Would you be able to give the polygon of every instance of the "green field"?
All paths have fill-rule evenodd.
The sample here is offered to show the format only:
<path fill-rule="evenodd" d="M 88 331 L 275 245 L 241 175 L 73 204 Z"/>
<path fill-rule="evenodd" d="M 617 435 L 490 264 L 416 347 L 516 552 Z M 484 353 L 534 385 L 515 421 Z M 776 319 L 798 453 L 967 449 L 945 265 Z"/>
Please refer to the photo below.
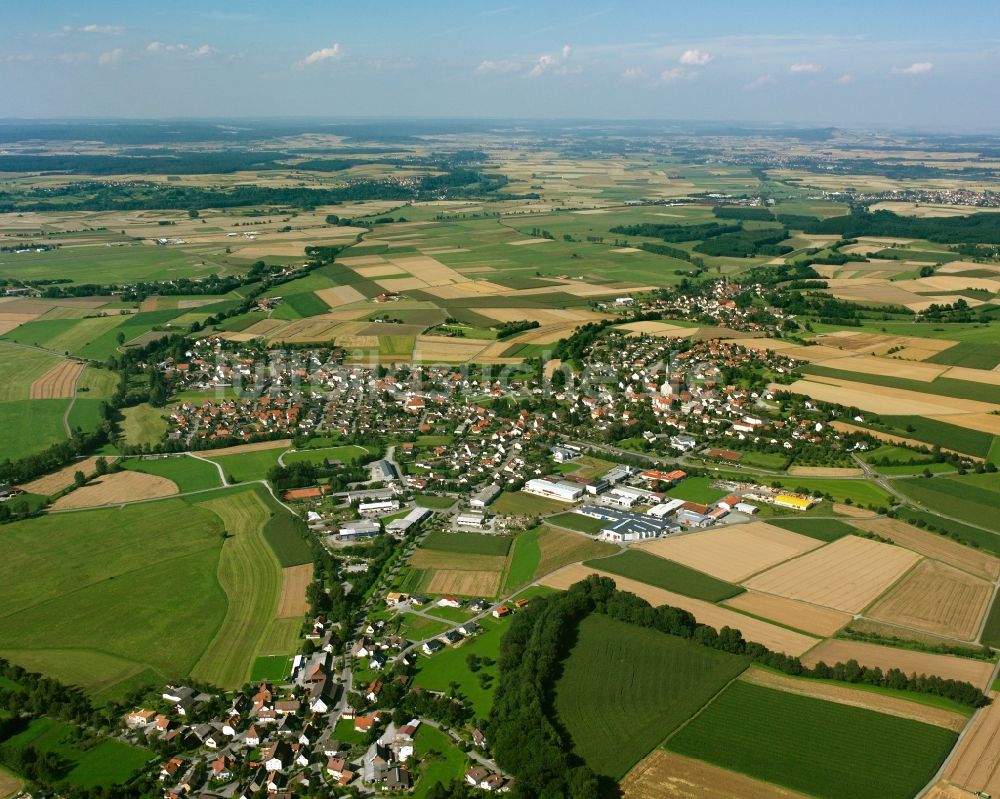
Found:
<path fill-rule="evenodd" d="M 573 749 L 596 773 L 618 780 L 747 666 L 748 659 L 717 651 L 655 630 L 629 625 L 599 613 L 584 618 L 555 690 L 555 707 L 558 718 L 572 737 Z"/>
<path fill-rule="evenodd" d="M 283 458 L 283 462 L 288 465 L 300 462 L 310 462 L 316 464 L 320 464 L 325 460 L 347 464 L 353 464 L 369 455 L 368 450 L 363 447 L 354 445 L 345 446 L 329 447 L 314 449 L 287 451 Z"/>
<path fill-rule="evenodd" d="M 506 556 L 513 540 L 507 536 L 472 533 L 451 533 L 440 531 L 433 531 L 425 538 L 421 546 L 426 549 L 467 554 Z"/>
<path fill-rule="evenodd" d="M 736 682 L 666 743 L 667 749 L 824 799 L 909 799 L 918 793 L 931 778 L 956 741 L 956 734 L 943 728 L 863 709 Z"/>
<path fill-rule="evenodd" d="M 198 491 L 222 486 L 217 468 L 210 463 L 185 455 L 153 458 L 128 458 L 120 461 L 123 468 L 132 471 L 137 471 L 162 477 L 171 480 L 177 485 L 180 492 Z"/>
<path fill-rule="evenodd" d="M 140 405 L 122 409 L 123 418 L 121 429 L 128 444 L 135 445 L 145 445 L 152 446 L 160 442 L 168 428 L 164 410 L 145 403 Z"/>
<path fill-rule="evenodd" d="M 123 507 L 49 515 L 14 523 L 0 529 L 5 556 L 0 562 L 0 578 L 5 586 L 3 614 L 0 618 L 0 656 L 97 693 L 150 668 L 159 681 L 186 676 L 214 637 L 225 616 L 227 601 L 217 579 L 223 525 L 217 516 L 178 498 Z M 174 590 L 182 578 L 185 590 Z"/>
<path fill-rule="evenodd" d="M 499 515 L 522 516 L 544 515 L 566 510 L 569 504 L 521 491 L 519 492 L 503 492 L 491 506 L 491 511 Z"/>
<path fill-rule="evenodd" d="M 27 728 L 4 741 L 0 746 L 5 754 L 31 748 L 40 753 L 52 752 L 58 755 L 64 767 L 59 778 L 75 788 L 85 788 L 104 787 L 125 782 L 154 755 L 151 751 L 108 738 L 92 737 L 77 741 L 74 736 L 75 728 L 68 724 L 49 718 L 40 718 L 31 721 Z"/>
<path fill-rule="evenodd" d="M 925 362 L 991 370 L 1000 363 L 1000 344 L 987 342 L 971 342 L 963 341 L 926 359 Z"/>
<path fill-rule="evenodd" d="M 995 511 L 1000 505 L 1000 474 L 963 476 L 961 477 L 916 478 L 895 481 L 894 485 L 908 496 L 932 510 L 983 527 L 1000 532 L 1000 522 Z M 977 477 L 989 478 L 982 481 L 975 481 Z"/>
<path fill-rule="evenodd" d="M 513 551 L 505 581 L 505 591 L 510 592 L 567 564 L 610 555 L 618 550 L 614 544 L 597 541 L 584 536 L 543 525 L 520 534 L 515 538 Z"/>
<path fill-rule="evenodd" d="M 936 445 L 943 448 L 950 449 L 978 457 L 986 458 L 993 440 L 988 434 L 945 422 L 920 416 L 884 416 L 880 418 L 884 424 L 889 425 L 894 434 L 921 441 L 931 446 Z"/>
<path fill-rule="evenodd" d="M 312 562 L 313 558 L 309 544 L 303 534 L 304 526 L 301 521 L 296 519 L 289 511 L 272 497 L 270 493 L 261 487 L 255 489 L 259 499 L 264 503 L 270 515 L 263 528 L 264 537 L 282 568 Z"/>
<path fill-rule="evenodd" d="M 289 677 L 292 659 L 286 655 L 266 655 L 255 658 L 250 673 L 250 681 L 256 683 L 262 681 L 281 683 Z"/>
<path fill-rule="evenodd" d="M 588 566 L 691 597 L 711 602 L 718 602 L 742 593 L 744 588 L 722 581 L 678 563 L 639 550 L 629 549 L 622 554 L 584 563 Z"/>
<path fill-rule="evenodd" d="M 229 600 L 226 615 L 209 646 L 203 651 L 192 671 L 192 676 L 223 688 L 236 688 L 247 680 L 256 656 L 268 648 L 266 634 L 275 615 L 282 584 L 281 565 L 264 537 L 264 527 L 269 518 L 269 509 L 256 491 L 244 489 L 201 502 L 198 506 L 211 511 L 220 518 L 227 534 L 218 563 L 218 581 Z"/>
<path fill-rule="evenodd" d="M 420 656 L 418 663 L 419 669 L 412 684 L 429 690 L 447 692 L 451 683 L 457 683 L 459 693 L 467 698 L 477 718 L 487 718 L 491 706 L 497 672 L 496 661 L 498 657 L 502 635 L 507 625 L 507 621 L 498 621 L 490 617 L 479 622 L 483 629 L 481 633 L 457 646 L 450 646 L 430 657 Z M 484 666 L 474 673 L 468 667 L 467 659 L 469 654 L 491 659 L 493 664 Z M 480 675 L 485 675 L 491 679 L 485 681 Z"/>
<path fill-rule="evenodd" d="M 569 512 L 547 517 L 546 523 L 559 527 L 562 527 L 580 532 L 595 535 L 607 524 L 606 520 L 598 519 L 578 513 Z"/>
<path fill-rule="evenodd" d="M 875 506 L 888 505 L 888 494 L 879 486 L 872 482 L 861 479 L 839 479 L 790 476 L 781 479 L 782 487 L 794 491 L 804 489 L 808 494 L 818 491 L 825 495 L 829 494 L 835 502 L 843 502 L 849 498 L 857 506 L 877 505 Z"/>
<path fill-rule="evenodd" d="M 454 779 L 461 779 L 469 764 L 466 756 L 447 734 L 426 724 L 422 724 L 415 735 L 415 757 L 420 766 L 420 772 L 414 787 L 413 796 L 418 799 L 428 796 L 430 789 L 438 782 L 448 786 Z"/>
<path fill-rule="evenodd" d="M 378 336 L 379 348 L 379 355 L 387 357 L 402 357 L 407 358 L 411 355 L 415 342 L 415 336 L 399 335 Z"/>
<path fill-rule="evenodd" d="M 710 484 L 717 478 L 711 477 L 688 477 L 665 493 L 670 497 L 703 504 L 711 504 L 725 497 L 729 492 L 713 488 Z"/>
<path fill-rule="evenodd" d="M 68 399 L 26 399 L 10 401 L 0 401 L 0 427 L 5 431 L 0 439 L 0 461 L 7 459 L 16 460 L 42 450 L 51 445 L 66 440 L 66 435 L 63 419 L 70 402 Z"/>
<path fill-rule="evenodd" d="M 0 257 L 0 277 L 15 277 L 21 280 L 69 279 L 73 283 L 119 284 L 153 280 L 167 280 L 183 277 L 192 278 L 213 273 L 230 273 L 234 270 L 213 259 L 206 263 L 206 256 L 196 252 L 167 247 L 134 244 L 120 247 L 68 247 L 42 253 L 4 254 Z"/>
<path fill-rule="evenodd" d="M 232 482 L 244 482 L 265 479 L 268 471 L 276 465 L 283 450 L 279 447 L 230 455 L 216 456 L 209 450 L 199 452 L 199 456 L 207 458 L 221 465 L 228 479 Z"/>
<path fill-rule="evenodd" d="M 857 530 L 844 522 L 834 519 L 787 518 L 772 519 L 768 523 L 781 528 L 823 541 L 831 542 L 848 535 L 857 534 Z"/>
<path fill-rule="evenodd" d="M 0 403 L 0 429 L 5 430 L 0 440 L 0 461 L 8 458 L 16 460 L 65 439 L 66 434 L 62 421 L 70 400 L 63 399 L 29 400 L 31 384 L 63 359 L 52 354 L 9 344 L 0 343 Z"/>
<path fill-rule="evenodd" d="M 431 509 L 439 509 L 441 510 L 450 508 L 457 502 L 456 498 L 447 496 L 425 495 L 416 495 L 414 498 L 415 504 L 420 507 Z"/>

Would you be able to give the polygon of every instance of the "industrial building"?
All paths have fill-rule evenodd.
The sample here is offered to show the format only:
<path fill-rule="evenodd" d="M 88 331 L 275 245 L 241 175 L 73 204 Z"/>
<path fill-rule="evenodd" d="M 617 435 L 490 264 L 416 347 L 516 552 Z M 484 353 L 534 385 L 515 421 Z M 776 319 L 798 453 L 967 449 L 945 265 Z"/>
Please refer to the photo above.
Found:
<path fill-rule="evenodd" d="M 573 502 L 580 498 L 584 492 L 583 487 L 576 483 L 564 480 L 555 481 L 542 478 L 536 478 L 527 481 L 524 487 L 524 491 L 564 502 Z"/>
<path fill-rule="evenodd" d="M 601 506 L 585 505 L 576 511 L 591 518 L 607 521 L 600 534 L 601 539 L 617 542 L 628 542 L 655 538 L 680 530 L 679 526 L 671 522 L 643 514 Z"/>

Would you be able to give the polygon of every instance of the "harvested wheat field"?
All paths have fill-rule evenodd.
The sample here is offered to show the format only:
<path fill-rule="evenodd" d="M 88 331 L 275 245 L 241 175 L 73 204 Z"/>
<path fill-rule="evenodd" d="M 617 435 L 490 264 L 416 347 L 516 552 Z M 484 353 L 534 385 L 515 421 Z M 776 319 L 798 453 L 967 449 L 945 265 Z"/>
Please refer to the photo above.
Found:
<path fill-rule="evenodd" d="M 1000 435 L 1000 415 L 989 413 L 972 413 L 970 414 L 938 415 L 929 415 L 928 418 L 934 419 L 992 435 Z"/>
<path fill-rule="evenodd" d="M 751 575 L 823 545 L 820 541 L 761 522 L 732 525 L 686 535 L 641 543 L 636 547 L 658 556 L 673 560 L 729 582 L 741 582 Z"/>
<path fill-rule="evenodd" d="M 471 360 L 488 346 L 485 341 L 438 336 L 417 336 L 412 356 L 413 360 L 428 361 L 463 362 Z"/>
<path fill-rule="evenodd" d="M 435 594 L 453 594 L 463 596 L 495 596 L 499 593 L 501 573 L 492 571 L 444 570 L 435 570 L 426 585 L 422 585 L 422 590 Z"/>
<path fill-rule="evenodd" d="M 911 719 L 957 731 L 963 730 L 969 718 L 963 714 L 917 702 L 869 691 L 864 691 L 840 685 L 833 685 L 814 680 L 793 677 L 752 666 L 737 678 L 747 683 L 851 706 L 864 708 L 899 717 Z"/>
<path fill-rule="evenodd" d="M 296 566 L 282 568 L 282 590 L 276 614 L 276 618 L 282 619 L 300 617 L 309 611 L 309 603 L 306 597 L 306 591 L 313 578 L 313 564 L 309 563 Z"/>
<path fill-rule="evenodd" d="M 891 624 L 920 629 L 936 634 L 971 641 L 976 639 L 992 598 L 993 584 L 937 561 L 924 560 L 870 609 L 865 616 Z"/>
<path fill-rule="evenodd" d="M 99 456 L 95 456 L 71 464 L 53 473 L 19 486 L 28 493 L 43 495 L 49 495 L 54 494 L 72 485 L 74 481 L 75 472 L 82 472 L 86 477 L 94 474 L 96 467 L 96 462 Z M 113 456 L 107 456 L 106 460 L 109 464 L 117 459 Z"/>
<path fill-rule="evenodd" d="M 804 395 L 816 400 L 858 408 L 881 415 L 912 415 L 937 417 L 955 414 L 989 414 L 1000 409 L 1000 405 L 874 385 L 823 376 L 798 381 L 786 386 L 771 384 L 772 390 L 782 390 Z"/>
<path fill-rule="evenodd" d="M 933 364 L 907 360 L 901 360 L 894 357 L 880 357 L 873 355 L 854 355 L 842 358 L 837 358 L 832 364 L 819 363 L 843 371 L 849 371 L 864 374 L 903 378 L 917 381 L 932 382 L 951 367 L 945 365 Z"/>
<path fill-rule="evenodd" d="M 805 795 L 691 758 L 657 748 L 632 769 L 620 784 L 625 799 L 809 799 Z"/>
<path fill-rule="evenodd" d="M 355 266 L 351 267 L 356 273 L 364 277 L 371 278 L 378 278 L 387 277 L 399 274 L 399 268 L 386 262 L 381 263 L 369 266 Z M 376 256 L 362 256 L 363 259 L 374 258 Z"/>
<path fill-rule="evenodd" d="M 473 571 L 494 571 L 499 572 L 504 569 L 507 559 L 503 556 L 451 552 L 418 548 L 409 559 L 409 566 L 420 569 L 459 570 L 466 568 Z"/>
<path fill-rule="evenodd" d="M 179 491 L 176 484 L 165 478 L 139 472 L 122 471 L 97 478 L 92 482 L 61 497 L 51 505 L 53 510 L 69 510 L 158 498 L 174 495 Z"/>
<path fill-rule="evenodd" d="M 989 694 L 992 703 L 978 712 L 965 736 L 961 739 L 942 772 L 942 780 L 973 792 L 979 791 L 994 796 L 1000 796 L 1000 715 L 1000 693 L 993 692 Z"/>
<path fill-rule="evenodd" d="M 396 293 L 426 288 L 427 284 L 422 279 L 411 277 L 405 277 L 401 278 L 385 278 L 374 281 L 387 291 Z"/>
<path fill-rule="evenodd" d="M 863 476 L 864 472 L 862 469 L 849 467 L 823 467 L 793 466 L 788 469 L 788 474 L 792 476 L 833 477 L 850 477 Z"/>
<path fill-rule="evenodd" d="M 722 602 L 726 606 L 788 626 L 818 636 L 829 637 L 848 624 L 852 618 L 850 614 L 786 598 L 754 591 L 747 591 Z"/>
<path fill-rule="evenodd" d="M 941 781 L 939 781 L 930 788 L 927 793 L 923 795 L 922 799 L 972 799 L 973 794 L 969 791 L 952 784 Z"/>
<path fill-rule="evenodd" d="M 49 399 L 72 398 L 75 393 L 77 380 L 85 368 L 85 364 L 71 360 L 62 360 L 34 381 L 30 387 L 30 399 Z"/>
<path fill-rule="evenodd" d="M 681 595 L 628 578 L 608 573 L 579 564 L 573 564 L 541 579 L 540 584 L 563 590 L 592 574 L 596 574 L 611 578 L 620 590 L 630 592 L 646 600 L 655 607 L 667 605 L 684 609 L 693 614 L 698 622 L 720 629 L 725 626 L 740 630 L 747 640 L 760 643 L 771 649 L 793 655 L 801 655 L 817 643 L 817 639 L 743 614 L 715 604 Z"/>
<path fill-rule="evenodd" d="M 777 566 L 746 581 L 744 586 L 764 592 L 812 603 L 852 613 L 859 613 L 921 559 L 919 555 L 906 549 L 853 536 L 847 536 L 819 549 Z"/>
<path fill-rule="evenodd" d="M 607 315 L 585 310 L 530 308 L 490 308 L 472 308 L 475 312 L 501 322 L 516 322 L 528 319 L 535 320 L 541 325 L 577 322 L 581 323 L 603 319 Z"/>
<path fill-rule="evenodd" d="M 835 514 L 853 518 L 870 518 L 878 514 L 870 510 L 851 505 L 847 505 L 843 503 L 833 503 L 833 510 Z"/>
<path fill-rule="evenodd" d="M 205 451 L 199 454 L 203 457 L 207 457 L 211 458 L 228 455 L 233 455 L 279 448 L 286 449 L 290 448 L 292 443 L 291 439 L 274 440 L 258 442 Z"/>
<path fill-rule="evenodd" d="M 949 655 L 941 655 L 914 651 L 856 641 L 830 639 L 821 643 L 801 658 L 804 665 L 811 667 L 822 660 L 829 665 L 854 659 L 861 665 L 880 668 L 885 671 L 896 667 L 907 674 L 932 675 L 969 682 L 983 689 L 987 685 L 992 675 L 994 663 Z"/>
<path fill-rule="evenodd" d="M 683 327 L 667 323 L 654 321 L 644 321 L 642 322 L 634 322 L 628 323 L 618 326 L 620 330 L 632 332 L 635 335 L 644 335 L 668 337 L 685 337 L 691 335 L 697 328 Z"/>
<path fill-rule="evenodd" d="M 459 283 L 466 282 L 467 278 L 444 264 L 429 256 L 423 255 L 407 257 L 394 257 L 389 259 L 391 263 L 431 286 L 441 285 L 447 283 Z"/>
<path fill-rule="evenodd" d="M 352 286 L 340 286 L 317 290 L 314 293 L 330 307 L 333 308 L 365 300 L 365 296 Z"/>
<path fill-rule="evenodd" d="M 927 557 L 932 558 L 988 580 L 996 580 L 1000 575 L 1000 559 L 984 552 L 955 542 L 939 535 L 925 531 L 897 519 L 878 518 L 862 521 L 851 521 L 850 525 L 888 539 L 899 545 L 913 550 Z"/>
<path fill-rule="evenodd" d="M 822 361 L 850 357 L 850 353 L 834 347 L 819 345 L 807 346 L 791 342 L 772 339 L 758 339 L 745 337 L 733 338 L 729 343 L 761 351 L 770 350 L 800 361 Z"/>
<path fill-rule="evenodd" d="M 1000 386 L 1000 371 L 955 366 L 947 370 L 942 376 L 946 378 L 957 379 L 993 385 Z"/>
<path fill-rule="evenodd" d="M 531 238 L 516 241 L 508 242 L 507 243 L 512 246 L 522 246 L 539 244 L 550 243 L 553 239 L 541 238 Z"/>
<path fill-rule="evenodd" d="M 936 339 L 912 336 L 897 336 L 885 334 L 852 332 L 844 330 L 819 336 L 815 339 L 818 343 L 856 352 L 862 352 L 874 355 L 884 355 L 891 349 L 898 347 L 919 349 L 940 352 L 955 346 L 958 342 L 954 340 Z"/>
<path fill-rule="evenodd" d="M 442 299 L 461 299 L 473 297 L 503 294 L 511 295 L 516 293 L 509 288 L 486 280 L 477 280 L 429 287 L 424 291 Z"/>

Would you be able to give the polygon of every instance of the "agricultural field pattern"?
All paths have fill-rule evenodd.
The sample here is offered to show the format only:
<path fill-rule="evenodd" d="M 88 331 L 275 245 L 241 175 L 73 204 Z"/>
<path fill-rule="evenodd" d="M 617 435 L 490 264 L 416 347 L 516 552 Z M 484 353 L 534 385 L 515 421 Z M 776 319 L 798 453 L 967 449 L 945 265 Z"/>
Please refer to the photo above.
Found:
<path fill-rule="evenodd" d="M 469 799 L 502 791 L 521 799 L 896 799 L 1000 796 L 1000 168 L 996 137 L 722 123 L 459 121 L 308 122 L 0 121 L 0 796 L 118 799 L 415 795 L 427 799 Z M 484 60 L 476 75 L 575 76 L 570 46 L 529 66 Z M 713 57 L 691 49 L 656 84 L 689 85 Z M 150 43 L 143 58 L 214 59 L 216 50 Z M 308 55 L 295 72 L 342 61 L 338 44 Z M 124 47 L 100 55 L 107 70 L 126 69 L 140 58 Z M 900 83 L 930 70 L 918 63 L 890 74 Z M 95 25 L 58 34 L 127 36 Z M 821 69 L 796 63 L 789 73 L 820 81 Z M 652 77 L 625 70 L 634 86 Z"/>

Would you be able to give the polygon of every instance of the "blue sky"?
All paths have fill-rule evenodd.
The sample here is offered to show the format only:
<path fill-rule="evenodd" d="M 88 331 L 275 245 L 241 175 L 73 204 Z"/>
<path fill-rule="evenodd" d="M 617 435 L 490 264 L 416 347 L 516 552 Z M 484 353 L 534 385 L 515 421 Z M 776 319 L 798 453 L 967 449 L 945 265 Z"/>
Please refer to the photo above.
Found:
<path fill-rule="evenodd" d="M 352 2 L 300 0 L 294 3 L 257 2 L 77 0 L 5 1 L 0 6 L 0 115 L 26 117 L 95 116 L 165 117 L 176 116 L 384 116 L 648 118 L 828 123 L 961 130 L 1000 130 L 1000 4 L 996 0 L 789 2 L 528 2 L 508 0 L 485 2 Z"/>

